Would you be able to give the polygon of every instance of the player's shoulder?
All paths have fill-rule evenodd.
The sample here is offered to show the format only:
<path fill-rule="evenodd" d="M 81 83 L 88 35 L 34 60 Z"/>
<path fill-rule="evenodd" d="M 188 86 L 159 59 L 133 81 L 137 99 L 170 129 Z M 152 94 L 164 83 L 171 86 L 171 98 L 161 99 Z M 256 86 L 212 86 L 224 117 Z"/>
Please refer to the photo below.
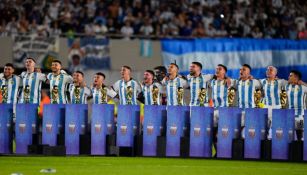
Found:
<path fill-rule="evenodd" d="M 23 78 L 26 74 L 26 72 L 24 71 L 20 74 L 21 78 Z"/>

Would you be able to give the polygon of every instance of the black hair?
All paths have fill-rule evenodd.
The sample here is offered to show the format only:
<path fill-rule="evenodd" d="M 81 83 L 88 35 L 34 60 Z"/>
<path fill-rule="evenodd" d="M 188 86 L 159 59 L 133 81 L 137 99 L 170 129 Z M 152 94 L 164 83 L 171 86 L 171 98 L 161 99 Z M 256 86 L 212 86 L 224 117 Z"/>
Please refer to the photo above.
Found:
<path fill-rule="evenodd" d="M 78 73 L 82 75 L 82 77 L 84 77 L 84 73 L 80 71 L 76 71 L 73 73 Z"/>
<path fill-rule="evenodd" d="M 220 66 L 224 68 L 225 72 L 227 72 L 227 67 L 226 66 L 222 64 L 218 64 L 218 66 Z"/>
<path fill-rule="evenodd" d="M 7 63 L 6 62 L 5 67 L 10 67 L 14 69 L 15 69 L 13 64 L 11 63 Z"/>
<path fill-rule="evenodd" d="M 251 66 L 248 64 L 243 64 L 242 66 L 246 67 L 251 71 L 252 71 Z"/>
<path fill-rule="evenodd" d="M 60 63 L 58 64 L 62 65 L 62 62 L 59 60 L 56 59 L 51 62 L 53 63 Z"/>
<path fill-rule="evenodd" d="M 302 77 L 302 76 L 301 72 L 300 72 L 296 70 L 291 70 L 290 73 L 292 73 L 298 77 L 299 79 L 300 81 Z"/>
<path fill-rule="evenodd" d="M 102 76 L 105 80 L 105 74 L 101 73 L 103 72 L 98 72 L 94 75 L 97 75 Z"/>
<path fill-rule="evenodd" d="M 155 77 L 155 75 L 154 71 L 150 70 L 146 70 L 145 72 L 147 72 L 151 74 L 152 74 L 153 77 Z"/>
<path fill-rule="evenodd" d="M 192 62 L 192 64 L 194 64 L 198 66 L 198 68 L 199 66 L 201 70 L 202 68 L 202 64 L 199 62 Z"/>

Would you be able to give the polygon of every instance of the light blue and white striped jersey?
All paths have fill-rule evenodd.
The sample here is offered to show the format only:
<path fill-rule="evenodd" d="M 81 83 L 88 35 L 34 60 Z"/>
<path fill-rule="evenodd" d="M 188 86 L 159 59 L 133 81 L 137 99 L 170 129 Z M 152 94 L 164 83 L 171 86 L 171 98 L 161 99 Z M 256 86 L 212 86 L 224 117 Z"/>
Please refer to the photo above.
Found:
<path fill-rule="evenodd" d="M 199 94 L 199 93 L 203 87 L 204 88 L 207 89 L 207 84 L 213 77 L 214 76 L 210 74 L 204 75 L 201 74 L 200 76 L 196 77 L 189 75 L 187 76 L 188 82 L 190 89 L 190 106 L 200 106 L 198 98 Z M 208 93 L 206 97 L 207 99 L 208 95 Z"/>
<path fill-rule="evenodd" d="M 269 106 L 275 108 L 281 108 L 280 98 L 280 94 L 282 89 L 283 88 L 287 85 L 287 81 L 283 79 L 278 79 L 273 81 L 269 81 L 266 79 L 261 79 L 260 81 L 261 83 L 264 95 L 264 102 L 266 106 Z"/>
<path fill-rule="evenodd" d="M 304 109 L 306 109 L 306 103 L 307 87 L 303 85 L 296 85 L 288 84 L 286 87 L 287 94 L 288 100 L 289 109 L 295 109 L 295 115 L 304 115 Z"/>
<path fill-rule="evenodd" d="M 163 91 L 162 86 L 160 83 L 156 82 L 152 83 L 154 84 L 148 85 L 142 84 L 141 86 L 145 101 L 144 102 L 145 105 L 152 105 L 154 104 L 152 96 L 152 91 L 154 87 L 157 87 L 159 90 L 159 94 L 157 100 L 157 105 L 158 105 L 162 104 L 160 103 L 162 91 Z"/>
<path fill-rule="evenodd" d="M 3 103 L 12 104 L 16 104 L 17 102 L 19 88 L 20 88 L 22 84 L 20 76 L 12 75 L 12 77 L 8 79 L 3 78 L 5 77 L 0 78 L 0 88 L 3 88 L 1 87 L 6 86 L 7 88 L 7 101 L 3 101 Z"/>
<path fill-rule="evenodd" d="M 52 91 L 53 87 L 57 86 L 58 88 L 58 95 L 57 104 L 65 104 L 68 102 L 66 94 L 66 89 L 69 84 L 73 82 L 73 78 L 69 75 L 65 73 L 60 73 L 59 75 L 55 75 L 51 73 L 50 72 L 47 76 L 48 81 L 49 79 L 50 87 L 50 98 L 53 99 Z"/>
<path fill-rule="evenodd" d="M 256 106 L 254 100 L 254 94 L 255 90 L 261 88 L 261 84 L 260 84 L 259 80 L 254 79 L 252 80 L 239 80 L 237 84 L 238 97 L 239 103 L 239 107 L 242 108 L 255 108 Z"/>
<path fill-rule="evenodd" d="M 227 107 L 229 106 L 227 98 L 228 94 L 228 88 L 226 80 L 227 79 L 223 80 L 212 79 L 209 85 L 212 91 L 211 94 L 212 92 L 211 98 L 213 99 L 214 107 Z M 234 86 L 235 82 L 235 80 L 231 79 L 231 85 L 229 86 Z"/>
<path fill-rule="evenodd" d="M 182 88 L 187 88 L 188 86 L 188 85 L 187 81 L 182 78 L 178 76 L 175 79 L 171 80 L 170 79 L 168 80 L 163 79 L 162 81 L 162 85 L 166 86 L 167 104 L 169 106 L 174 106 L 178 105 L 177 96 L 177 91 L 179 87 Z M 184 106 L 184 99 L 183 97 L 181 102 Z"/>
<path fill-rule="evenodd" d="M 41 88 L 42 82 L 45 82 L 46 80 L 46 75 L 42 73 L 36 72 L 28 73 L 23 71 L 21 75 L 23 87 L 19 101 L 19 103 L 25 103 L 24 94 L 24 89 L 27 87 L 29 87 L 30 92 L 29 97 L 29 103 L 34 104 L 39 104 L 41 99 Z"/>
<path fill-rule="evenodd" d="M 101 88 L 97 88 L 93 87 L 91 89 L 93 100 L 93 104 L 101 104 L 103 103 L 102 98 Z M 114 90 L 108 89 L 110 88 L 105 87 L 107 90 L 106 103 L 108 100 L 108 96 L 112 98 L 114 98 L 117 94 Z"/>
<path fill-rule="evenodd" d="M 87 96 L 88 98 L 91 94 L 91 90 L 86 86 L 84 87 L 80 87 L 80 98 L 78 99 L 76 99 L 75 94 L 75 90 L 76 86 L 74 84 L 70 84 L 69 86 L 69 90 L 70 96 L 71 104 L 87 104 Z"/>
<path fill-rule="evenodd" d="M 132 79 L 127 82 L 126 82 L 123 80 L 118 80 L 118 81 L 114 83 L 113 88 L 118 95 L 119 93 L 120 104 L 124 105 L 128 104 L 126 97 L 127 92 L 127 87 L 131 87 L 133 91 L 132 96 L 132 105 L 137 105 L 137 97 L 140 92 L 141 92 L 141 88 L 138 82 Z"/>

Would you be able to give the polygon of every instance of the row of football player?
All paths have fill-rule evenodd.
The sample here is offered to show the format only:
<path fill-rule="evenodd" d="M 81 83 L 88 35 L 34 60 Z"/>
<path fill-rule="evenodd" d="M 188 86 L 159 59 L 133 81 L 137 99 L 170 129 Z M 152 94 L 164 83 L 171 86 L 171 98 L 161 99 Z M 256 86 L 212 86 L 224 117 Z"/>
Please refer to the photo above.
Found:
<path fill-rule="evenodd" d="M 244 64 L 240 70 L 239 80 L 232 79 L 226 76 L 227 68 L 225 65 L 219 64 L 214 75 L 208 74 L 206 75 L 202 74 L 202 65 L 198 62 L 192 62 L 190 66 L 190 73 L 186 78 L 178 74 L 179 68 L 177 64 L 171 63 L 168 68 L 166 73 L 149 70 L 145 71 L 142 83 L 140 83 L 131 77 L 131 68 L 128 66 L 123 66 L 120 71 L 121 79 L 116 82 L 110 88 L 104 85 L 105 74 L 99 72 L 95 74 L 92 88 L 86 86 L 83 79 L 84 75 L 79 71 L 74 72 L 72 77 L 63 71 L 60 60 L 53 60 L 51 68 L 53 72 L 48 75 L 35 71 L 36 60 L 30 57 L 26 59 L 25 63 L 26 71 L 22 72 L 20 76 L 14 75 L 14 66 L 9 63 L 5 65 L 3 74 L 0 77 L 0 82 L 2 99 L 2 103 L 21 103 L 40 103 L 41 85 L 44 82 L 50 85 L 50 94 L 52 103 L 61 104 L 67 103 L 66 89 L 69 87 L 70 99 L 71 103 L 87 103 L 87 98 L 92 96 L 94 104 L 105 103 L 108 97 L 119 99 L 119 103 L 124 105 L 129 104 L 135 105 L 140 101 L 147 105 L 159 104 L 176 105 L 184 105 L 183 90 L 188 88 L 190 92 L 190 106 L 204 105 L 210 98 L 213 102 L 214 107 L 225 107 L 237 104 L 241 108 L 251 108 L 264 106 L 268 108 L 281 108 L 282 104 L 287 104 L 289 108 L 295 109 L 296 115 L 303 115 L 304 109 L 305 108 L 307 87 L 305 83 L 301 81 L 301 73 L 297 71 L 291 71 L 288 81 L 276 78 L 277 70 L 274 66 L 268 66 L 265 79 L 257 80 L 250 75 L 251 69 L 250 65 Z M 164 96 L 167 100 L 162 100 Z"/>

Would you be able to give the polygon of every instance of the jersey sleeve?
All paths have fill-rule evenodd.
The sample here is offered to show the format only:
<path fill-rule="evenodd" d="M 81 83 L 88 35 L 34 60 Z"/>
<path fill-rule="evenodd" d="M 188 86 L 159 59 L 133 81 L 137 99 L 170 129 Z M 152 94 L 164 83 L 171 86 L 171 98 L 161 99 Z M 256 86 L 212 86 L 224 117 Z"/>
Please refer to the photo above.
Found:
<path fill-rule="evenodd" d="M 166 76 L 161 82 L 162 85 L 164 86 L 168 85 L 167 84 Z"/>
<path fill-rule="evenodd" d="M 281 81 L 281 86 L 284 87 L 288 85 L 288 81 L 284 79 L 279 80 Z"/>
<path fill-rule="evenodd" d="M 230 87 L 238 88 L 237 87 L 237 83 L 239 82 L 235 79 L 230 79 L 231 84 Z"/>
<path fill-rule="evenodd" d="M 107 91 L 107 95 L 111 97 L 111 98 L 115 98 L 117 94 L 112 88 L 109 89 L 108 87 Z"/>
<path fill-rule="evenodd" d="M 205 74 L 207 75 L 203 75 L 203 78 L 205 82 L 210 82 L 210 80 L 212 80 L 214 76 L 213 74 Z"/>
<path fill-rule="evenodd" d="M 162 92 L 163 94 L 163 86 L 161 84 L 157 83 L 155 83 L 155 86 L 158 87 L 160 95 Z"/>
<path fill-rule="evenodd" d="M 91 96 L 91 89 L 89 87 L 85 86 L 84 88 L 84 92 L 86 95 L 87 96 Z"/>
<path fill-rule="evenodd" d="M 119 86 L 120 80 L 118 80 L 118 81 L 114 83 L 112 87 L 115 92 L 119 92 Z"/>
<path fill-rule="evenodd" d="M 52 73 L 48 73 L 46 77 L 50 82 L 52 75 Z"/>
<path fill-rule="evenodd" d="M 188 88 L 189 85 L 187 80 L 186 80 L 182 78 L 180 78 L 181 86 L 184 88 Z"/>
<path fill-rule="evenodd" d="M 255 87 L 256 89 L 260 89 L 261 88 L 261 84 L 260 81 L 255 79 L 254 81 Z"/>
<path fill-rule="evenodd" d="M 135 86 L 137 94 L 141 93 L 142 91 L 141 85 L 136 81 L 135 80 L 136 88 Z"/>
<path fill-rule="evenodd" d="M 72 76 L 68 75 L 69 74 L 64 74 L 64 78 L 66 83 L 73 83 L 73 79 Z"/>
<path fill-rule="evenodd" d="M 38 73 L 38 76 L 39 80 L 45 82 L 47 80 L 46 75 L 42 73 Z"/>

